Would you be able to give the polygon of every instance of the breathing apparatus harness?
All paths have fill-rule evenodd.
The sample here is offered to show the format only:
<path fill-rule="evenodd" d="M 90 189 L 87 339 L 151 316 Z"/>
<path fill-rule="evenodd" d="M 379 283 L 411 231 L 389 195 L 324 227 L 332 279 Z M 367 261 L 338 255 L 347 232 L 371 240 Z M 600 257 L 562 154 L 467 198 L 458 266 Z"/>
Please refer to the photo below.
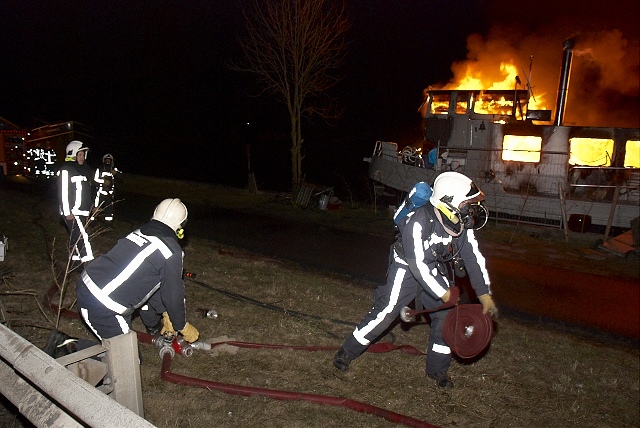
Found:
<path fill-rule="evenodd" d="M 462 226 L 459 232 L 454 232 L 445 225 L 445 229 L 453 238 L 451 243 L 446 245 L 441 242 L 436 244 L 433 248 L 428 249 L 436 260 L 436 266 L 440 274 L 448 279 L 449 282 L 454 283 L 455 276 L 462 277 L 466 277 L 466 272 L 462 258 L 459 255 L 462 247 L 458 242 L 458 238 L 462 236 L 465 230 Z M 394 252 L 400 258 L 406 261 L 406 258 L 402 242 L 402 235 L 396 223 L 396 240 L 392 246 L 392 250 L 390 256 L 392 262 Z M 441 219 L 434 219 L 431 209 L 428 205 L 424 210 L 429 220 L 426 227 L 423 231 L 423 239 L 432 235 L 435 228 L 434 222 Z M 439 217 L 438 210 L 433 210 L 436 217 Z"/>
<path fill-rule="evenodd" d="M 394 216 L 395 227 L 397 232 L 395 241 L 390 252 L 390 265 L 393 258 L 394 251 L 401 259 L 405 260 L 405 254 L 402 244 L 402 237 L 399 226 L 404 219 L 419 208 L 426 206 L 425 210 L 428 220 L 426 230 L 423 230 L 423 240 L 433 234 L 435 226 L 434 212 L 437 219 L 443 226 L 449 235 L 453 237 L 452 243 L 446 246 L 442 243 L 436 244 L 435 248 L 430 248 L 431 254 L 435 257 L 439 273 L 453 283 L 455 275 L 463 278 L 466 274 L 463 262 L 459 255 L 461 249 L 456 240 L 465 232 L 465 226 L 473 227 L 474 223 L 473 213 L 469 210 L 465 210 L 464 214 L 450 204 L 450 200 L 441 201 L 437 209 L 432 210 L 428 203 L 433 193 L 432 188 L 425 182 L 418 182 L 414 186 L 396 212 Z M 443 220 L 440 210 L 444 213 L 447 219 Z M 456 224 L 460 229 L 455 232 Z M 465 207 L 470 205 L 466 203 Z"/>

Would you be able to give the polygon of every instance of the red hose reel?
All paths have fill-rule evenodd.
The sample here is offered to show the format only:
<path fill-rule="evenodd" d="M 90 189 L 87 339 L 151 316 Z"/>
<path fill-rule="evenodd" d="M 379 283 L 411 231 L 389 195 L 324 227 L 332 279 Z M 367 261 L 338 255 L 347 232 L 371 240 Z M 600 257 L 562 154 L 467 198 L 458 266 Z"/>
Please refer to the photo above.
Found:
<path fill-rule="evenodd" d="M 482 313 L 482 305 L 476 304 L 458 304 L 460 292 L 458 287 L 450 287 L 450 297 L 448 302 L 434 309 L 426 310 L 413 310 L 408 307 L 402 309 L 400 315 L 401 319 L 406 322 L 413 322 L 418 314 L 428 313 L 452 308 L 445 318 L 443 326 L 443 339 L 455 354 L 464 359 L 471 359 L 482 353 L 489 345 L 494 333 L 493 322 L 491 315 Z"/>
<path fill-rule="evenodd" d="M 478 304 L 462 304 L 454 307 L 447 315 L 444 322 L 443 331 L 443 338 L 455 354 L 464 359 L 470 359 L 474 358 L 483 352 L 489 345 L 494 333 L 493 322 L 491 315 L 482 313 L 482 305 Z"/>

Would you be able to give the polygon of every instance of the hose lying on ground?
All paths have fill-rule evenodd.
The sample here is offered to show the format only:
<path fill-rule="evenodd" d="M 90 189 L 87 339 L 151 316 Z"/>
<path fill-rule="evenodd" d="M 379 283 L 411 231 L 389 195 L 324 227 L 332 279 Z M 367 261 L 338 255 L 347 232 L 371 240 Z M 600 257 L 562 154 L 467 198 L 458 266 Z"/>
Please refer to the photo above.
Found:
<path fill-rule="evenodd" d="M 249 396 L 262 396 L 280 400 L 299 400 L 346 408 L 380 417 L 392 422 L 412 427 L 431 428 L 439 428 L 429 423 L 371 405 L 346 398 L 245 386 L 218 382 L 185 376 L 171 372 L 171 354 L 165 354 L 162 358 L 161 379 L 176 384 L 217 390 L 229 394 Z M 493 330 L 481 321 L 485 316 L 481 314 L 481 305 L 459 305 L 452 310 L 445 320 L 444 334 L 449 337 L 450 342 L 445 338 L 448 343 L 453 343 L 452 351 L 459 352 L 464 356 L 475 353 L 476 348 L 488 339 L 490 341 Z M 233 341 L 211 343 L 211 349 L 224 344 L 246 348 L 289 349 L 312 351 L 321 351 L 338 350 L 333 346 L 305 346 L 264 344 Z M 391 343 L 376 343 L 369 346 L 367 352 L 379 353 L 400 350 L 411 355 L 423 355 L 423 352 L 410 345 L 395 345 Z M 237 294 L 216 289 L 198 281 L 199 284 L 233 297 L 242 299 L 261 306 L 284 311 L 289 314 L 307 317 L 307 314 L 285 310 Z M 50 301 L 57 289 L 54 285 L 45 295 L 45 306 L 57 311 Z M 139 342 L 152 344 L 153 337 L 146 333 L 136 332 Z M 78 319 L 78 313 L 65 309 L 60 309 L 60 315 Z M 481 318 L 477 318 L 478 308 L 460 309 L 465 306 L 479 306 Z M 474 349 L 467 353 L 469 345 Z M 470 335 L 469 326 L 473 327 Z M 474 335 L 478 338 L 471 340 Z"/>

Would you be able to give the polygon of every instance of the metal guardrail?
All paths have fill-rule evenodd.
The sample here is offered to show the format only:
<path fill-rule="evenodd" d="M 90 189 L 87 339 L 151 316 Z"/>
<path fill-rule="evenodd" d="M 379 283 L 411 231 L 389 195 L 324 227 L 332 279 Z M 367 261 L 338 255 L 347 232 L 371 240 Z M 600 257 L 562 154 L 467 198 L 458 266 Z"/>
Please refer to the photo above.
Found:
<path fill-rule="evenodd" d="M 0 393 L 13 403 L 19 411 L 37 427 L 79 427 L 110 428 L 117 426 L 132 428 L 152 428 L 153 424 L 75 375 L 57 361 L 4 325 L 0 324 L 0 375 L 2 379 L 0 383 Z"/>

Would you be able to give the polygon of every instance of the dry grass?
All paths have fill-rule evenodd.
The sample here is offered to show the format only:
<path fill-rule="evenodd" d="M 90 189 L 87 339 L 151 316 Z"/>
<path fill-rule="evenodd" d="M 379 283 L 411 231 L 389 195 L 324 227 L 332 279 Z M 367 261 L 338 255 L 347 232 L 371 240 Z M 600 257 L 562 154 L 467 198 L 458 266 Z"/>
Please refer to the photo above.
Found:
<path fill-rule="evenodd" d="M 424 377 L 424 358 L 397 352 L 362 355 L 346 373 L 336 371 L 330 363 L 334 352 L 224 348 L 195 354 L 192 358 L 177 357 L 172 360 L 172 371 L 192 377 L 238 385 L 346 397 L 440 426 L 483 427 L 637 427 L 640 423 L 638 414 L 640 365 L 638 349 L 606 347 L 537 326 L 499 318 L 497 333 L 485 357 L 471 364 L 454 363 L 450 369 L 457 388 L 442 391 Z M 227 340 L 278 344 L 338 346 L 371 304 L 372 290 L 348 278 L 314 272 L 295 266 L 250 258 L 221 254 L 219 244 L 191 236 L 185 247 L 185 268 L 198 276 L 186 282 L 189 314 L 201 337 L 215 342 Z M 258 396 L 247 397 L 168 383 L 161 380 L 158 350 L 148 345 L 141 345 L 145 418 L 159 427 L 248 426 L 281 427 L 388 427 L 395 425 L 381 418 L 341 408 L 300 401 L 281 401 Z M 54 240 L 56 257 L 62 259 L 66 233 L 52 206 L 52 199 L 39 193 L 9 192 L 4 192 L 0 201 L 1 231 L 11 237 L 6 261 L 0 265 L 3 280 L 0 297 L 9 314 L 8 325 L 33 343 L 41 347 L 55 317 L 39 309 L 37 302 L 53 282 L 49 258 Z M 421 324 L 405 329 L 398 326 L 384 340 L 425 348 L 429 326 Z M 119 222 L 115 230 L 95 237 L 94 243 L 100 253 L 106 250 L 119 238 L 138 226 Z M 62 318 L 61 329 L 69 334 L 90 338 L 82 323 Z M 197 307 L 213 307 L 221 314 L 217 320 L 197 319 Z M 11 412 L 0 413 L 1 426 L 24 426 Z M 238 208 L 246 207 L 246 200 L 237 199 Z M 138 319 L 133 326 L 143 329 Z"/>

